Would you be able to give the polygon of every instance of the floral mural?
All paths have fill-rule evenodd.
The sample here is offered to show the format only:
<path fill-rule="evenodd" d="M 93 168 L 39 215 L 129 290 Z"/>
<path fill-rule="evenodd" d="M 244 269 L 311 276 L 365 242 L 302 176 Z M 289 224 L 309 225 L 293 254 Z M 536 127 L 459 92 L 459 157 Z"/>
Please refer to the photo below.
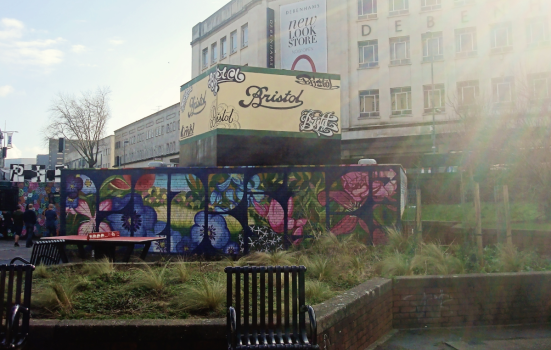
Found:
<path fill-rule="evenodd" d="M 60 202 L 59 198 L 60 188 L 60 184 L 53 182 L 35 182 L 26 181 L 22 182 L 13 182 L 12 186 L 19 188 L 19 199 L 18 203 L 24 207 L 28 204 L 32 204 L 36 210 L 38 221 L 35 227 L 35 234 L 44 236 L 49 234 L 45 226 L 45 220 L 44 213 L 50 203 L 54 204 L 59 218 L 60 210 Z M 22 235 L 26 235 L 26 231 L 24 227 L 23 230 Z M 9 235 L 10 236 L 14 235 L 12 231 Z M 57 225 L 59 230 L 59 219 Z"/>
<path fill-rule="evenodd" d="M 385 226 L 400 225 L 400 208 L 404 205 L 401 184 L 401 166 L 370 165 L 369 166 L 184 168 L 167 169 L 67 170 L 62 173 L 61 189 L 62 203 L 62 231 L 66 234 L 86 234 L 91 232 L 118 231 L 124 236 L 167 238 L 151 248 L 153 252 L 185 254 L 230 255 L 255 251 L 273 251 L 299 244 L 316 233 L 328 229 L 336 235 L 358 234 L 367 244 L 382 244 L 386 243 Z"/>

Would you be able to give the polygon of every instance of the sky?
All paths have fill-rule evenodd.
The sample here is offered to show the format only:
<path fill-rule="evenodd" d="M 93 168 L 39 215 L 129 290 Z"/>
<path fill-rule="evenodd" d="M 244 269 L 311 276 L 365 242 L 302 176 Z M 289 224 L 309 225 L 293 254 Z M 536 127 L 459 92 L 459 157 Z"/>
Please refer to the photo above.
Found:
<path fill-rule="evenodd" d="M 83 91 L 93 91 L 100 87 L 107 87 L 111 90 L 110 99 L 111 119 L 107 127 L 107 134 L 112 134 L 114 130 L 179 102 L 179 86 L 191 79 L 191 39 L 192 27 L 226 4 L 229 0 L 165 0 L 155 1 L 133 0 L 101 0 L 89 1 L 71 0 L 26 1 L 0 0 L 0 129 L 19 132 L 13 136 L 14 149 L 8 150 L 8 158 L 35 158 L 37 154 L 47 154 L 43 131 L 50 117 L 49 109 L 55 96 L 60 93 L 77 95 Z"/>

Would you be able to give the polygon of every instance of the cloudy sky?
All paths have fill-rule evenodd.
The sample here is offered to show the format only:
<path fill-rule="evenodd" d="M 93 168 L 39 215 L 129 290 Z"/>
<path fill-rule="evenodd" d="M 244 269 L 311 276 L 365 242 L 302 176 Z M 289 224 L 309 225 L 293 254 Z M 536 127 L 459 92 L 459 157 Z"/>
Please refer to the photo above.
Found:
<path fill-rule="evenodd" d="M 190 45 L 192 27 L 225 4 L 228 0 L 163 0 L 159 1 L 133 0 L 98 0 L 92 1 L 48 0 L 28 0 L 22 1 L 0 0 L 0 129 L 5 130 L 17 130 L 14 139 L 15 148 L 8 152 L 8 158 L 33 157 L 40 153 L 47 153 L 42 137 L 42 131 L 49 118 L 48 109 L 56 93 L 76 93 L 93 90 L 99 87 L 109 87 L 111 91 L 111 104 L 112 118 L 108 126 L 108 134 L 125 125 L 178 102 L 179 86 L 190 79 L 191 54 Z"/>

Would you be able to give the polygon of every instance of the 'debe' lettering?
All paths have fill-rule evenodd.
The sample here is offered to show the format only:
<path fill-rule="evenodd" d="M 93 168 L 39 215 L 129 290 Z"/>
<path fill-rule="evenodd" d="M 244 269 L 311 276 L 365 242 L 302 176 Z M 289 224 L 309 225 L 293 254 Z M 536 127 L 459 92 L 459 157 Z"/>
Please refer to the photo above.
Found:
<path fill-rule="evenodd" d="M 298 95 L 294 95 L 290 90 L 284 95 L 276 91 L 272 94 L 268 94 L 269 89 L 268 87 L 250 86 L 246 91 L 246 95 L 251 97 L 248 103 L 244 100 L 239 101 L 239 105 L 244 108 L 258 108 L 260 107 L 272 109 L 290 109 L 299 107 L 304 103 L 300 98 L 304 90 L 301 90 Z"/>

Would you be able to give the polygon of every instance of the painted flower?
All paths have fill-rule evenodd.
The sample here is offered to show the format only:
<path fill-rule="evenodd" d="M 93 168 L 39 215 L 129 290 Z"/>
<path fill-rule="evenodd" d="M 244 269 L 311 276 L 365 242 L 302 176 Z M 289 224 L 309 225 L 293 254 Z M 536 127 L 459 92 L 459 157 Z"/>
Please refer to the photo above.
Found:
<path fill-rule="evenodd" d="M 383 230 L 377 228 L 377 229 L 374 230 L 373 235 L 373 244 L 376 245 L 383 245 L 387 244 L 388 240 L 388 239 L 387 235 L 383 232 Z"/>
<path fill-rule="evenodd" d="M 228 174 L 230 175 L 228 179 L 222 183 L 217 185 L 215 189 L 211 194 L 210 199 L 210 203 L 215 206 L 215 210 L 218 212 L 223 212 L 236 207 L 243 198 L 244 194 L 244 189 L 243 174 Z M 265 195 L 257 192 L 261 181 L 258 175 L 254 175 L 249 181 L 247 185 L 248 192 L 247 199 L 249 207 L 253 205 L 255 201 L 259 202 L 263 199 Z M 221 204 L 225 196 L 228 199 L 230 203 L 229 207 L 223 207 L 216 204 Z"/>
<path fill-rule="evenodd" d="M 86 194 L 92 194 L 96 193 L 96 189 L 95 185 L 91 179 L 88 176 L 82 175 L 80 177 L 82 180 L 83 184 L 82 188 L 82 192 Z"/>
<path fill-rule="evenodd" d="M 281 205 L 277 201 L 272 199 L 269 204 L 263 205 L 255 201 L 254 204 L 256 210 L 258 214 L 267 219 L 270 226 L 275 232 L 280 234 L 284 232 L 285 221 L 284 220 L 284 211 Z M 293 236 L 302 236 L 303 232 L 303 227 L 306 223 L 307 219 L 292 219 L 294 207 L 293 197 L 288 199 L 288 208 L 287 210 L 288 214 L 287 227 L 288 231 L 292 233 Z M 293 241 L 294 244 L 298 244 L 301 239 Z"/>
<path fill-rule="evenodd" d="M 222 249 L 228 242 L 231 235 L 224 217 L 218 214 L 208 214 L 208 227 L 204 226 L 205 213 L 202 211 L 196 214 L 194 218 L 194 224 L 191 229 L 191 240 L 198 245 L 204 240 L 208 239 L 213 248 Z"/>
<path fill-rule="evenodd" d="M 398 218 L 398 209 L 392 205 L 388 205 L 378 204 L 373 206 L 373 213 L 374 223 L 378 225 L 385 226 L 390 226 L 395 224 Z"/>
<path fill-rule="evenodd" d="M 39 188 L 39 183 L 37 182 L 30 182 L 28 188 L 29 186 L 29 191 L 34 191 Z"/>
<path fill-rule="evenodd" d="M 67 197 L 66 200 L 66 207 L 74 209 L 78 207 L 79 202 L 78 198 L 73 198 Z"/>
<path fill-rule="evenodd" d="M 240 250 L 239 246 L 238 244 L 234 242 L 231 242 L 226 245 L 223 250 L 225 254 L 234 255 L 238 254 Z"/>
<path fill-rule="evenodd" d="M 329 198 L 342 206 L 345 210 L 345 212 L 352 212 L 360 208 L 365 201 L 365 198 L 357 197 L 359 201 L 348 192 L 344 191 L 329 191 Z M 367 225 L 363 220 L 354 215 L 345 215 L 336 225 L 331 228 L 331 232 L 336 235 L 352 233 L 358 224 L 367 232 L 369 232 Z M 326 206 L 326 192 L 323 191 L 318 194 L 318 201 L 322 206 Z"/>
<path fill-rule="evenodd" d="M 137 182 L 135 186 L 135 190 L 138 191 L 146 191 L 152 187 L 154 185 L 155 181 L 155 174 L 145 174 L 140 177 Z"/>
<path fill-rule="evenodd" d="M 386 185 L 380 180 L 374 180 L 373 183 L 373 200 L 379 202 L 385 199 L 389 199 L 391 202 L 396 200 L 392 197 L 395 195 L 397 188 L 397 184 L 396 180 L 389 181 Z"/>
<path fill-rule="evenodd" d="M 173 252 L 183 254 L 191 254 L 195 248 L 197 248 L 198 244 L 193 241 L 190 236 L 183 237 L 178 233 L 180 232 L 174 232 L 176 233 L 171 236 L 172 238 L 171 247 L 174 247 Z M 179 240 L 177 239 L 180 238 Z"/>
<path fill-rule="evenodd" d="M 80 214 L 88 218 L 89 219 L 82 222 L 78 229 L 78 235 L 86 235 L 90 233 L 96 232 L 96 215 L 92 215 L 88 204 L 85 200 L 81 200 L 75 211 Z M 107 211 L 111 210 L 112 205 L 111 200 L 106 200 L 100 203 L 100 211 Z M 107 223 L 101 222 L 99 225 L 99 232 L 107 232 L 112 230 Z"/>
<path fill-rule="evenodd" d="M 157 219 L 157 214 L 154 209 L 143 204 L 142 197 L 136 194 L 133 195 L 129 194 L 122 198 L 114 198 L 112 201 L 112 211 L 123 210 L 123 213 L 109 215 L 108 218 L 111 224 L 112 229 L 120 232 L 122 236 L 146 237 L 148 231 L 154 229 Z M 127 207 L 131 199 L 133 199 L 133 207 Z"/>
<path fill-rule="evenodd" d="M 341 180 L 344 191 L 351 197 L 353 201 L 363 204 L 367 198 L 369 191 L 369 174 L 366 172 L 351 172 L 353 173 L 348 173 L 342 176 Z"/>
<path fill-rule="evenodd" d="M 66 189 L 67 197 L 70 198 L 74 199 L 78 198 L 78 192 L 82 190 L 83 186 L 83 182 L 82 178 L 71 175 L 67 177 L 66 182 Z"/>

